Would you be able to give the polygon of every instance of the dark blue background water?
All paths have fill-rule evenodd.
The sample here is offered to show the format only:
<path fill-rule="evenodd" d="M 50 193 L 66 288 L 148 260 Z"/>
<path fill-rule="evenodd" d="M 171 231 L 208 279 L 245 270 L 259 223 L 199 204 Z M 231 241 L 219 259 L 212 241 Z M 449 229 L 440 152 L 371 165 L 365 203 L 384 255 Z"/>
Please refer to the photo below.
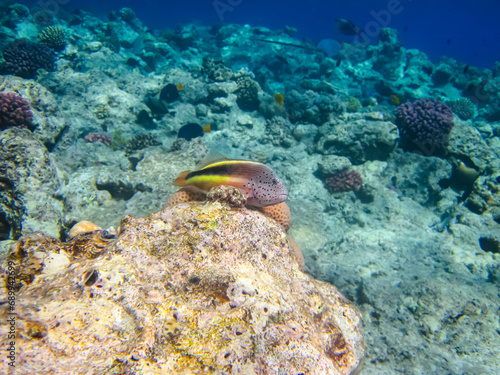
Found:
<path fill-rule="evenodd" d="M 217 22 L 247 24 L 254 26 L 264 26 L 274 29 L 282 28 L 286 25 L 298 28 L 298 37 L 306 36 L 316 41 L 332 36 L 347 42 L 353 39 L 339 34 L 334 28 L 334 20 L 339 17 L 349 18 L 361 28 L 369 30 L 371 37 L 377 29 L 377 25 L 387 26 L 399 30 L 400 38 L 406 48 L 416 48 L 426 53 L 433 60 L 445 55 L 472 65 L 491 68 L 496 60 L 500 60 L 500 0 L 360 0 L 291 0 L 287 1 L 265 0 L 183 0 L 176 1 L 146 0 L 105 1 L 91 0 L 50 0 L 67 3 L 66 7 L 92 9 L 103 15 L 112 10 L 118 10 L 125 6 L 133 9 L 141 20 L 152 29 L 173 28 L 178 24 L 194 21 L 210 24 Z M 216 12 L 214 2 L 222 9 L 226 6 L 228 10 Z M 395 15 L 388 12 L 390 8 L 398 10 Z M 372 37 L 372 43 L 376 41 L 376 37 Z"/>

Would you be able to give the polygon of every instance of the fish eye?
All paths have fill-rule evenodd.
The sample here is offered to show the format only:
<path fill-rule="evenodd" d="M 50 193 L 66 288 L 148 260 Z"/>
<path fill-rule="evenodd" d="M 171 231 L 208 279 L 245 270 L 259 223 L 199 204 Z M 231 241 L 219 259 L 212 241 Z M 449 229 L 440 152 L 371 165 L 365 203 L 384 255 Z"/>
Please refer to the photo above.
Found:
<path fill-rule="evenodd" d="M 278 184 L 278 180 L 277 179 L 273 179 L 272 182 L 273 186 L 274 185 Z"/>

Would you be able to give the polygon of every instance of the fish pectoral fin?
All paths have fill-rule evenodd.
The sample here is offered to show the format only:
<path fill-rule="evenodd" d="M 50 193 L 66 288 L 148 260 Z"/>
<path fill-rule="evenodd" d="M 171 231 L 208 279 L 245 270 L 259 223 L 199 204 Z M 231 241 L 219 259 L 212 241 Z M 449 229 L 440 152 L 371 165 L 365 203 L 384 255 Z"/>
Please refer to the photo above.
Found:
<path fill-rule="evenodd" d="M 245 196 L 247 200 L 247 201 L 253 199 L 253 195 L 252 190 L 251 188 L 243 187 L 237 187 Z"/>

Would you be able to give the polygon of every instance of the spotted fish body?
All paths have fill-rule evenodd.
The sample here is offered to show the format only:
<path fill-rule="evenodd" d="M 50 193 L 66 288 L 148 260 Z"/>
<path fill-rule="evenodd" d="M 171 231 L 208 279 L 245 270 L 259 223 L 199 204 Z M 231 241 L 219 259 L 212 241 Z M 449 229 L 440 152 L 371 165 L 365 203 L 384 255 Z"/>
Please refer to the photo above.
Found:
<path fill-rule="evenodd" d="M 193 186 L 199 189 L 207 192 L 213 187 L 223 185 L 235 186 L 245 193 L 247 200 L 247 204 L 256 207 L 264 207 L 280 203 L 286 200 L 288 196 L 288 192 L 283 182 L 271 168 L 261 163 L 244 160 L 227 159 L 219 157 L 215 160 L 211 160 L 202 164 L 195 171 L 185 171 L 174 181 L 174 185 L 181 186 Z"/>

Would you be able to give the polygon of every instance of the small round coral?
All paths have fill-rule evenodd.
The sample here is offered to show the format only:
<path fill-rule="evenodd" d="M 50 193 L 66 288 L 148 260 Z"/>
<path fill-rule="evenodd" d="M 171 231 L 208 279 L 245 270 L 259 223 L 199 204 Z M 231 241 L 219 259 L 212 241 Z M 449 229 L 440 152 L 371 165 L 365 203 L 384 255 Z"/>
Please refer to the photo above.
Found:
<path fill-rule="evenodd" d="M 31 128 L 32 124 L 32 117 L 33 117 L 30 106 L 26 100 L 20 96 L 13 93 L 0 93 L 0 130 L 2 130 L 14 126 L 22 128 Z"/>
<path fill-rule="evenodd" d="M 401 142 L 401 146 L 404 150 L 409 151 L 417 150 L 426 155 L 433 155 L 440 152 L 447 144 L 449 135 L 454 125 L 453 120 L 453 113 L 450 107 L 435 99 L 424 98 L 408 103 L 404 103 L 397 107 L 397 116 L 396 123 L 400 132 Z"/>
<path fill-rule="evenodd" d="M 39 41 L 40 43 L 49 47 L 56 51 L 62 51 L 66 46 L 65 34 L 63 30 L 59 27 L 55 26 L 47 26 L 42 32 L 39 37 Z"/>
<path fill-rule="evenodd" d="M 244 76 L 237 79 L 238 88 L 236 92 L 237 96 L 237 103 L 239 108 L 245 111 L 252 111 L 256 110 L 259 106 L 260 102 L 258 97 L 259 85 L 248 76 Z"/>
<path fill-rule="evenodd" d="M 332 176 L 325 179 L 325 184 L 327 189 L 332 193 L 346 192 L 353 191 L 358 191 L 361 187 L 363 185 L 363 181 L 359 172 L 355 171 L 343 170 Z"/>
<path fill-rule="evenodd" d="M 452 110 L 456 114 L 463 120 L 468 120 L 473 118 L 477 116 L 478 111 L 476 106 L 470 99 L 466 98 L 459 98 L 459 99 L 446 102 L 446 103 Z"/>

